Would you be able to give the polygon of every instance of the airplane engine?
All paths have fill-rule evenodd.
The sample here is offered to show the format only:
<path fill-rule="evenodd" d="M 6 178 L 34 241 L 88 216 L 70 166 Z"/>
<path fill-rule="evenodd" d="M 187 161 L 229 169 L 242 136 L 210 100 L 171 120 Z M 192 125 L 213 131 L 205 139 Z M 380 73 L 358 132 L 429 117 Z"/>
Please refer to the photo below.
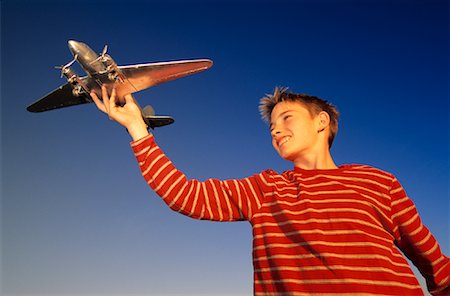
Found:
<path fill-rule="evenodd" d="M 87 93 L 87 89 L 83 82 L 73 69 L 69 67 L 62 67 L 62 75 L 66 77 L 67 81 L 71 84 L 73 88 L 72 92 L 74 96 L 78 97 L 82 95 Z"/>
<path fill-rule="evenodd" d="M 105 54 L 104 59 L 103 57 L 102 62 L 106 68 L 106 70 L 108 73 L 108 79 L 111 81 L 117 81 L 122 82 L 124 81 L 124 77 L 115 61 L 107 54 Z"/>
<path fill-rule="evenodd" d="M 79 78 L 75 71 L 69 67 L 62 67 L 62 69 L 61 71 L 63 76 L 66 77 L 67 81 L 71 84 L 73 84 L 77 82 Z"/>
<path fill-rule="evenodd" d="M 76 83 L 78 84 L 73 85 L 73 89 L 72 92 L 74 96 L 78 97 L 89 93 L 84 85 L 85 84 Z"/>

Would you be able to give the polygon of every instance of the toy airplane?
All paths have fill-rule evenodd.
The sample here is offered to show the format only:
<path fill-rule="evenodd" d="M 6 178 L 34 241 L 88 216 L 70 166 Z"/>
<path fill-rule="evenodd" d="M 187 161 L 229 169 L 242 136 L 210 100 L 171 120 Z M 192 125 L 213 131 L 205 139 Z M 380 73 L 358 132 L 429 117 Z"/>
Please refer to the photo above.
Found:
<path fill-rule="evenodd" d="M 65 107 L 94 102 L 89 94 L 92 90 L 101 98 L 101 86 L 105 85 L 109 92 L 109 94 L 115 86 L 120 103 L 124 103 L 123 96 L 128 93 L 134 93 L 153 86 L 162 83 L 206 70 L 212 66 L 212 61 L 208 59 L 186 60 L 142 64 L 122 66 L 118 66 L 107 52 L 107 46 L 105 46 L 103 51 L 99 56 L 87 45 L 81 42 L 70 40 L 68 46 L 74 57 L 72 61 L 65 65 L 57 68 L 61 68 L 61 77 L 65 77 L 68 82 L 26 108 L 31 112 L 41 112 Z M 158 127 L 170 124 L 174 122 L 173 118 L 169 116 L 155 116 L 152 106 L 146 106 L 142 111 L 144 120 L 150 128 Z M 88 75 L 80 78 L 70 67 L 76 60 Z"/>

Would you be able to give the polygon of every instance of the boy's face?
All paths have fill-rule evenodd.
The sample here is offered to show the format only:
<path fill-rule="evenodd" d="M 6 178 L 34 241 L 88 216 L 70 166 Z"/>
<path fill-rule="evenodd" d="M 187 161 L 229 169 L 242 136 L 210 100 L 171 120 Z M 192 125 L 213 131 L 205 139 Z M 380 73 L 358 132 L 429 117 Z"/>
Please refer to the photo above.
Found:
<path fill-rule="evenodd" d="M 277 104 L 272 111 L 271 116 L 271 129 L 272 143 L 275 149 L 283 159 L 291 161 L 295 164 L 301 159 L 310 154 L 315 153 L 320 149 L 319 134 L 318 116 L 313 117 L 303 104 L 299 102 L 284 101 Z"/>

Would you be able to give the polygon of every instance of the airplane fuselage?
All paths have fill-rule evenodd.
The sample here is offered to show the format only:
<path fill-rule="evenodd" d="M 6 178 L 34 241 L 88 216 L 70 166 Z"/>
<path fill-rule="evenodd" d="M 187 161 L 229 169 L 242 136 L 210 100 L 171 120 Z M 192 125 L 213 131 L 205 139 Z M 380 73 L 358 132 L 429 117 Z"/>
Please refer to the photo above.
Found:
<path fill-rule="evenodd" d="M 120 82 L 121 86 L 119 93 L 118 101 L 122 104 L 124 103 L 123 96 L 126 93 L 136 92 L 136 88 L 125 78 L 115 62 L 106 52 L 107 47 L 106 46 L 101 56 L 97 55 L 89 46 L 84 43 L 73 40 L 68 40 L 68 46 L 75 59 L 91 79 L 84 79 L 84 83 L 76 77 L 77 85 L 74 85 L 74 94 L 78 95 L 83 92 L 87 94 L 93 91 L 100 96 L 101 94 L 100 86 L 105 85 L 110 93 L 116 84 Z"/>
<path fill-rule="evenodd" d="M 106 68 L 103 63 L 99 60 L 99 56 L 87 45 L 84 43 L 73 40 L 68 41 L 68 46 L 71 52 L 85 72 L 90 76 L 96 73 L 101 73 L 106 71 Z"/>

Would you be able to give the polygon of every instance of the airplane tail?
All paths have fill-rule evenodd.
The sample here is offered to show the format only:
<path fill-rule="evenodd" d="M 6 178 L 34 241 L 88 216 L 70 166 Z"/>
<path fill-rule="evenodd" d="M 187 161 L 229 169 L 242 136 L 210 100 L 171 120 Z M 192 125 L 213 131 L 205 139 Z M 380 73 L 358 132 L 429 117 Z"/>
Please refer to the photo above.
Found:
<path fill-rule="evenodd" d="M 153 107 L 149 105 L 146 105 L 142 110 L 142 112 L 143 118 L 149 128 L 153 129 L 157 127 L 160 127 L 172 124 L 175 121 L 173 117 L 169 116 L 156 116 Z"/>

